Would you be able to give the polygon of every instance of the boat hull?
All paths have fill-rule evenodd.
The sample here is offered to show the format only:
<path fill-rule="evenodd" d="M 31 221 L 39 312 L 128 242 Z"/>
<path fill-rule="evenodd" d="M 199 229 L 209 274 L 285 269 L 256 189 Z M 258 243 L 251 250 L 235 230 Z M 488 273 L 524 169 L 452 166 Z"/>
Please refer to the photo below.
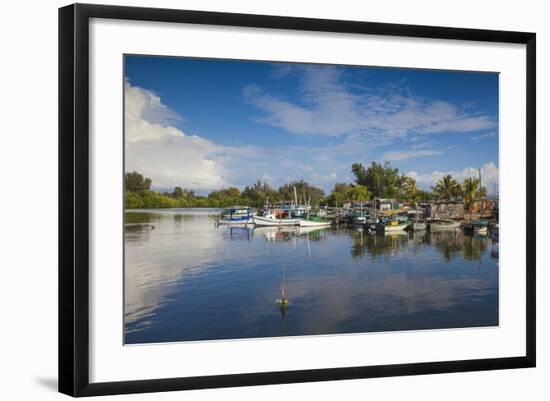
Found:
<path fill-rule="evenodd" d="M 429 227 L 430 231 L 435 231 L 433 232 L 440 231 L 455 230 L 460 228 L 460 222 L 439 223 L 435 223 L 433 222 L 429 224 Z"/>
<path fill-rule="evenodd" d="M 252 219 L 254 225 L 261 226 L 273 226 L 277 227 L 280 226 L 300 226 L 300 219 L 285 219 L 269 218 L 261 216 L 253 216 Z"/>
<path fill-rule="evenodd" d="M 252 217 L 251 217 L 240 219 L 220 219 L 217 224 L 224 225 L 242 225 L 253 224 L 252 220 Z"/>
<path fill-rule="evenodd" d="M 382 224 L 378 226 L 378 230 L 385 233 L 400 232 L 405 230 L 409 225 L 409 223 L 401 223 L 403 224 L 389 225 L 384 225 Z"/>
<path fill-rule="evenodd" d="M 300 220 L 299 222 L 299 226 L 302 227 L 327 227 L 331 225 L 331 222 L 329 221 L 316 221 L 304 220 Z"/>
<path fill-rule="evenodd" d="M 425 223 L 415 222 L 409 227 L 414 231 L 422 231 L 427 229 L 427 224 Z"/>

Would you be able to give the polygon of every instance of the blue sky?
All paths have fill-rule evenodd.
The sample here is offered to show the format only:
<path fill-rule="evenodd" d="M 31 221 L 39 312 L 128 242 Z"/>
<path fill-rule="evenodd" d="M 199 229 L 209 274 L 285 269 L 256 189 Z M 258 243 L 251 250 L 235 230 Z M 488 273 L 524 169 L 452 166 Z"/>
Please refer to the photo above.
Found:
<path fill-rule="evenodd" d="M 389 161 L 402 172 L 415 178 L 421 188 L 428 188 L 444 174 L 451 173 L 461 180 L 482 170 L 482 177 L 491 194 L 498 185 L 498 73 L 486 73 L 348 66 L 137 56 L 125 56 L 125 72 L 126 170 L 137 170 L 152 178 L 155 188 L 188 187 L 203 193 L 217 187 L 237 186 L 241 188 L 259 178 L 276 187 L 293 179 L 303 178 L 329 192 L 335 182 L 351 182 L 350 164 Z"/>

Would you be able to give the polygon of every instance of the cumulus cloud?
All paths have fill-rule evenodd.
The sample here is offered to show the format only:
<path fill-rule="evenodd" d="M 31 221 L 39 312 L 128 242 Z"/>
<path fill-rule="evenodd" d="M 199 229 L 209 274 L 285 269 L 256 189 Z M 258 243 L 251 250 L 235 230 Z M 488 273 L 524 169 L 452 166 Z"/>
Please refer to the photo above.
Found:
<path fill-rule="evenodd" d="M 450 175 L 459 182 L 461 182 L 466 178 L 470 177 L 477 178 L 479 177 L 479 170 L 474 167 L 469 167 L 459 171 L 436 171 L 426 174 L 419 174 L 415 171 L 411 171 L 405 174 L 415 179 L 417 183 L 422 188 L 428 189 L 436 184 L 436 182 L 446 175 Z M 494 195 L 495 193 L 495 188 L 498 192 L 499 178 L 499 168 L 492 162 L 484 164 L 481 168 L 481 173 L 482 185 L 487 188 L 488 193 Z"/>
<path fill-rule="evenodd" d="M 175 186 L 180 186 L 196 190 L 217 188 L 230 185 L 224 178 L 224 166 L 217 160 L 225 155 L 227 150 L 206 139 L 193 135 L 187 135 L 170 124 L 181 117 L 163 104 L 158 96 L 151 92 L 125 82 L 125 171 L 137 171 L 152 179 L 154 186 L 158 188 L 171 188 Z"/>
<path fill-rule="evenodd" d="M 296 74 L 300 81 L 300 101 L 287 100 L 271 95 L 255 84 L 244 87 L 243 94 L 247 101 L 266 113 L 259 121 L 283 129 L 291 134 L 306 135 L 339 136 L 354 134 L 383 140 L 410 137 L 416 135 L 424 135 L 446 133 L 464 133 L 495 128 L 498 122 L 493 116 L 468 112 L 466 108 L 457 106 L 448 102 L 437 100 L 427 100 L 409 93 L 406 89 L 391 85 L 381 88 L 363 88 L 360 95 L 353 92 L 354 85 L 345 82 L 342 70 L 331 66 L 286 66 L 276 74 L 283 75 Z"/>

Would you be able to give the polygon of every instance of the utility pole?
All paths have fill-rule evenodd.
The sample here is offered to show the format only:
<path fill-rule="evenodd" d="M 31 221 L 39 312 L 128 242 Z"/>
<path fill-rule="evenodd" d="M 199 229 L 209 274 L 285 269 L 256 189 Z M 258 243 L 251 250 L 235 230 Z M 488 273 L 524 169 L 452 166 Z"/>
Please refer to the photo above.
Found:
<path fill-rule="evenodd" d="M 481 170 L 482 169 L 478 168 L 479 178 L 479 197 L 481 205 L 480 204 L 481 216 L 479 217 L 483 216 L 484 208 L 482 197 L 482 185 Z"/>

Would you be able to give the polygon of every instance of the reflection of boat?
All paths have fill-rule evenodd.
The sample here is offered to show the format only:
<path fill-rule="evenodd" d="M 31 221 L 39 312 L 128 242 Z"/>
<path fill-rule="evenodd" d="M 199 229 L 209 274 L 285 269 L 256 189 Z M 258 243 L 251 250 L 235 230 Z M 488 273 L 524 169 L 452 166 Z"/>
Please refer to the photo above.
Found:
<path fill-rule="evenodd" d="M 461 223 L 457 221 L 451 220 L 442 219 L 440 220 L 434 220 L 430 221 L 429 226 L 430 231 L 435 231 L 454 230 L 459 228 Z"/>
<path fill-rule="evenodd" d="M 385 232 L 384 233 L 385 236 L 390 238 L 395 237 L 393 238 L 407 237 L 409 236 L 408 232 L 403 229 L 400 230 Z"/>
<path fill-rule="evenodd" d="M 298 226 L 300 223 L 300 219 L 294 218 L 278 218 L 272 213 L 268 212 L 264 216 L 252 215 L 252 221 L 255 225 L 262 226 Z"/>
<path fill-rule="evenodd" d="M 320 217 L 314 216 L 308 216 L 308 217 L 304 219 L 300 219 L 299 223 L 300 227 L 326 227 L 331 225 L 331 221 L 322 219 Z"/>
<path fill-rule="evenodd" d="M 493 239 L 498 239 L 499 237 L 499 224 L 495 222 L 496 223 L 491 223 L 488 225 L 488 229 Z"/>
<path fill-rule="evenodd" d="M 252 223 L 251 217 L 252 219 L 253 212 L 251 208 L 245 207 L 235 206 L 235 207 L 224 209 L 221 213 L 221 218 L 218 223 L 221 224 L 229 224 L 227 225 L 237 224 L 239 225 Z"/>
<path fill-rule="evenodd" d="M 498 259 L 499 257 L 499 245 L 498 241 L 493 241 L 491 251 L 491 257 Z"/>
<path fill-rule="evenodd" d="M 258 234 L 263 234 L 268 241 L 284 241 L 290 239 L 290 238 L 308 234 L 314 232 L 322 231 L 324 229 L 328 227 L 324 226 L 307 227 L 289 226 L 285 226 L 280 228 L 271 226 L 262 226 L 264 227 L 255 226 L 252 232 L 254 236 Z"/>
<path fill-rule="evenodd" d="M 487 234 L 488 230 L 488 222 L 485 220 L 476 220 L 465 225 L 464 230 L 466 233 L 470 233 L 483 235 Z"/>

